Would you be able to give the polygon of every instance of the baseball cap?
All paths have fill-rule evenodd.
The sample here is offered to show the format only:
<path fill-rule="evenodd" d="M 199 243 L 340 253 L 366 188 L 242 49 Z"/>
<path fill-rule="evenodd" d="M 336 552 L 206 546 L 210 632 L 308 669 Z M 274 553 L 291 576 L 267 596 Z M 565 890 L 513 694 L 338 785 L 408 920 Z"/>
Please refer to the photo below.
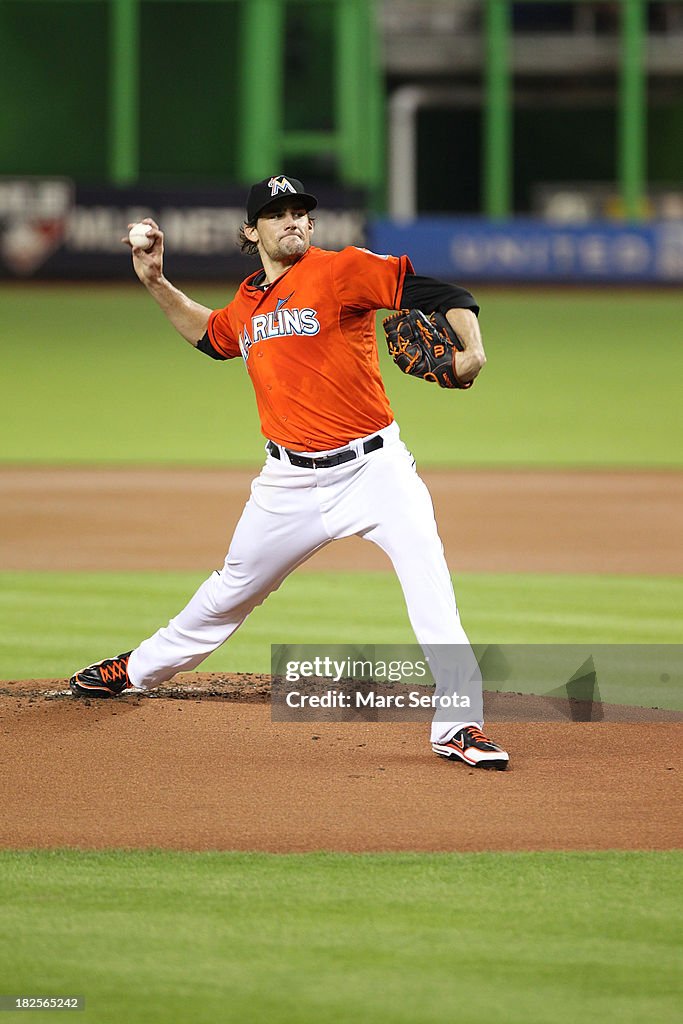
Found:
<path fill-rule="evenodd" d="M 279 200 L 286 200 L 296 195 L 308 212 L 317 206 L 317 199 L 312 195 L 306 192 L 300 180 L 283 175 L 275 175 L 253 184 L 249 192 L 246 205 L 247 223 L 253 224 L 264 208 Z"/>

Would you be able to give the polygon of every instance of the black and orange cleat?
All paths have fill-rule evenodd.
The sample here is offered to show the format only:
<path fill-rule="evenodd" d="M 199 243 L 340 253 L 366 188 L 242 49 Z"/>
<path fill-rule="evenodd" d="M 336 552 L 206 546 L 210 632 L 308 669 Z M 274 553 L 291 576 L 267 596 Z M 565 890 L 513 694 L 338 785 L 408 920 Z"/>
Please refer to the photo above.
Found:
<path fill-rule="evenodd" d="M 449 759 L 459 760 L 473 767 L 501 770 L 508 768 L 509 758 L 508 753 L 490 739 L 476 726 L 466 726 L 460 730 L 450 739 L 443 743 L 432 743 L 432 749 L 437 755 Z"/>
<path fill-rule="evenodd" d="M 69 685 L 74 696 L 87 696 L 108 698 L 116 696 L 133 687 L 127 675 L 127 665 L 131 652 L 127 652 L 116 657 L 91 664 L 75 673 L 69 680 Z"/>

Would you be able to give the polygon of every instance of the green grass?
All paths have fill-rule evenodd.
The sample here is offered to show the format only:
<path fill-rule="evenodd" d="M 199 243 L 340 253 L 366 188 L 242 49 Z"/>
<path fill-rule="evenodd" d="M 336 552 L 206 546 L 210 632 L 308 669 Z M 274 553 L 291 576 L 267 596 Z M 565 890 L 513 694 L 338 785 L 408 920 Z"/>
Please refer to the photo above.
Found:
<path fill-rule="evenodd" d="M 37 852 L 0 852 L 0 993 L 84 995 L 84 1021 L 106 1024 L 123 1021 L 258 1024 L 367 1024 L 441 1024 L 446 1014 L 461 1019 L 485 1016 L 505 1024 L 574 1024 L 582 1020 L 617 1024 L 668 1023 L 680 1020 L 681 858 L 680 852 L 573 854 L 309 855 Z"/>
<path fill-rule="evenodd" d="M 0 573 L 0 678 L 67 677 L 80 665 L 134 647 L 182 608 L 204 577 L 195 573 L 25 573 Z M 683 642 L 680 625 L 683 602 L 683 582 L 680 578 L 464 574 L 454 580 L 464 622 L 473 644 L 674 644 Z M 229 642 L 201 666 L 208 671 L 270 672 L 270 644 L 414 644 L 399 584 L 392 573 L 301 573 L 292 575 L 247 621 Z M 673 677 L 662 687 L 624 671 L 618 680 L 598 676 L 603 700 L 674 707 L 680 706 L 680 681 Z"/>
<path fill-rule="evenodd" d="M 422 465 L 681 465 L 681 406 L 676 392 L 683 369 L 683 348 L 680 344 L 680 298 L 670 293 L 507 292 L 484 289 L 478 293 L 489 362 L 479 383 L 469 392 L 456 394 L 403 377 L 389 360 L 382 340 L 380 349 L 385 382 L 404 437 Z M 1 350 L 4 379 L 9 382 L 0 410 L 1 459 L 8 461 L 61 462 L 260 463 L 264 452 L 251 387 L 240 359 L 221 365 L 195 352 L 178 337 L 140 286 L 19 286 L 0 285 L 3 318 Z M 212 307 L 226 304 L 233 289 L 191 288 L 192 296 Z"/>
<path fill-rule="evenodd" d="M 475 289 L 483 309 L 480 318 L 488 359 L 480 380 L 470 391 L 454 394 L 436 389 L 425 394 L 419 383 L 401 376 L 390 363 L 384 374 L 395 412 L 408 444 L 424 464 L 598 466 L 603 465 L 680 466 L 683 419 L 676 383 L 668 380 L 669 373 L 683 370 L 683 347 L 680 343 L 680 298 L 672 293 L 632 294 L 607 291 L 592 293 L 518 291 L 513 293 Z M 657 337 L 654 354 L 647 338 Z"/>

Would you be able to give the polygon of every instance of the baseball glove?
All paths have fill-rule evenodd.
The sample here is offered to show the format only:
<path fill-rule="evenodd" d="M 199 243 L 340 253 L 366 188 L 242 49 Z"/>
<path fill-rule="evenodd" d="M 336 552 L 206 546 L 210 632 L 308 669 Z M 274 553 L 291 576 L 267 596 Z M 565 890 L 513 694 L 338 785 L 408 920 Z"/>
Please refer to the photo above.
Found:
<path fill-rule="evenodd" d="M 443 388 L 464 389 L 471 387 L 473 382 L 461 383 L 456 372 L 456 351 L 463 351 L 463 346 L 444 315 L 439 312 L 434 312 L 428 316 L 420 310 L 400 310 L 383 320 L 389 353 L 398 367 L 404 373 L 437 383 Z"/>

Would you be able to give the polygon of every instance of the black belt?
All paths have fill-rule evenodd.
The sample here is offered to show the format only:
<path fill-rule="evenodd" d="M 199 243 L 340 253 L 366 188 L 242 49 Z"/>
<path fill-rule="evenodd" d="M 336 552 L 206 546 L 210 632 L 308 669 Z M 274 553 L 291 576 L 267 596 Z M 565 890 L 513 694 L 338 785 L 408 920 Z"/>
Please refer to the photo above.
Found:
<path fill-rule="evenodd" d="M 283 450 L 287 455 L 289 462 L 295 467 L 312 469 L 321 468 L 331 468 L 345 463 L 357 458 L 357 452 L 352 448 L 347 448 L 335 454 L 318 458 L 306 457 L 283 447 Z M 367 454 L 382 448 L 384 443 L 383 439 L 379 434 L 363 442 L 363 453 Z M 281 456 L 280 446 L 269 440 L 266 446 L 269 453 L 275 458 L 279 460 Z"/>

